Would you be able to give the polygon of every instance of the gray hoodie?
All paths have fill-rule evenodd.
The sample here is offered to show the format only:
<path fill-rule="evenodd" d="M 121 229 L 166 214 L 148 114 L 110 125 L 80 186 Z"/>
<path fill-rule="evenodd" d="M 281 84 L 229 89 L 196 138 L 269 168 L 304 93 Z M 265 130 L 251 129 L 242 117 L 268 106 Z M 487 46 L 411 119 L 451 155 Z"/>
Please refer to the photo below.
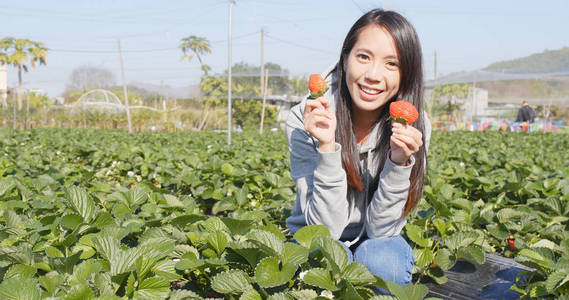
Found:
<path fill-rule="evenodd" d="M 364 190 L 352 192 L 348 198 L 348 186 L 345 172 L 342 167 L 341 158 L 341 145 L 336 143 L 335 152 L 322 153 L 318 149 L 318 141 L 305 130 L 302 118 L 307 98 L 292 108 L 286 121 L 286 132 L 290 155 L 291 175 L 296 184 L 297 190 L 296 202 L 291 215 L 285 221 L 292 234 L 306 225 L 319 224 L 327 226 L 333 238 L 343 241 L 349 246 L 353 245 L 365 234 L 370 238 L 386 237 L 398 235 L 406 223 L 406 218 L 402 218 L 410 184 L 409 176 L 415 161 L 412 156 L 408 166 L 398 166 L 387 158 L 379 179 L 378 188 L 374 193 L 372 199 L 368 199 L 368 189 L 374 175 L 378 172 L 379 157 L 377 151 L 373 149 L 377 141 L 379 126 L 374 126 L 371 133 L 362 146 L 358 146 L 360 154 L 360 165 L 364 173 Z M 333 68 L 322 74 L 330 88 L 324 96 L 331 101 L 331 108 L 335 110 L 336 95 L 335 74 L 328 75 Z M 427 150 L 431 131 L 430 124 L 425 114 L 425 146 Z"/>

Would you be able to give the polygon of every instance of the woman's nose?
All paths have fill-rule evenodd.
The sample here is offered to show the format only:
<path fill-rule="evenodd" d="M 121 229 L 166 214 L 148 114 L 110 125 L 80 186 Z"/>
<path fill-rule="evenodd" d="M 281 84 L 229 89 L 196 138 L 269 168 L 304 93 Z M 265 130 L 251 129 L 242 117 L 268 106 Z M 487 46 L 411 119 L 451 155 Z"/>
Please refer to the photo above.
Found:
<path fill-rule="evenodd" d="M 370 65 L 366 73 L 366 79 L 370 80 L 371 81 L 381 81 L 383 74 L 381 67 L 375 64 L 371 64 L 373 65 Z"/>

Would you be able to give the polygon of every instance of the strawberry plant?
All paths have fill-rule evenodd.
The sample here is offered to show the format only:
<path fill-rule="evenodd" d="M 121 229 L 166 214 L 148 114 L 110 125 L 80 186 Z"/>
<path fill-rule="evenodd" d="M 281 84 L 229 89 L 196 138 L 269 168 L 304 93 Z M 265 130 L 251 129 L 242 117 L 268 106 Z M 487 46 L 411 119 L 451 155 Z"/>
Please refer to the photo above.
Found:
<path fill-rule="evenodd" d="M 388 296 L 375 296 L 374 289 L 384 288 L 400 299 L 422 299 L 428 291 L 419 281 L 427 277 L 443 285 L 446 280 L 445 272 L 461 258 L 476 264 L 485 263 L 485 253 L 497 253 L 532 268 L 521 273 L 512 288 L 523 298 L 563 299 L 569 292 L 569 171 L 567 167 L 569 140 L 564 134 L 477 132 L 433 132 L 429 156 L 429 171 L 421 204 L 409 218 L 403 233 L 415 250 L 414 284 L 402 287 L 374 276 L 361 264 L 349 263 L 341 245 L 330 238 L 327 229 L 321 226 L 308 226 L 291 236 L 284 223 L 295 200 L 295 186 L 291 177 L 285 136 L 278 132 L 270 132 L 262 141 L 253 132 L 237 135 L 232 146 L 226 146 L 225 135 L 205 132 L 149 132 L 130 134 L 119 131 L 45 129 L 19 132 L 0 131 L 0 299 L 116 299 L 120 298 L 185 299 L 221 298 L 230 299 L 388 299 Z"/>
<path fill-rule="evenodd" d="M 371 287 L 382 288 L 407 299 L 422 299 L 428 290 L 422 285 L 402 287 L 374 276 L 361 263 L 347 263 L 347 256 L 342 246 L 330 238 L 328 230 L 321 226 L 309 226 L 291 236 L 285 228 L 284 221 L 294 202 L 294 183 L 290 177 L 286 142 L 283 133 L 268 133 L 265 140 L 259 140 L 257 134 L 245 133 L 237 136 L 231 148 L 225 144 L 225 136 L 214 133 L 137 133 L 131 135 L 121 131 L 65 130 L 47 129 L 12 133 L 0 130 L 0 299 L 201 299 L 205 298 L 246 299 L 321 299 L 327 297 L 350 299 L 377 299 Z"/>
<path fill-rule="evenodd" d="M 496 253 L 513 259 L 535 270 L 519 274 L 517 283 L 510 288 L 525 298 L 545 297 L 556 298 L 569 293 L 568 245 L 569 239 L 568 223 L 569 203 L 569 171 L 566 162 L 569 158 L 567 153 L 559 150 L 567 148 L 569 142 L 565 135 L 554 135 L 539 133 L 526 134 L 491 132 L 457 132 L 451 133 L 435 132 L 431 141 L 428 182 L 424 192 L 424 201 L 406 227 L 406 235 L 414 243 L 417 275 L 427 276 L 440 283 L 445 282 L 444 270 L 449 268 L 461 257 L 475 263 L 484 263 L 484 253 Z"/>

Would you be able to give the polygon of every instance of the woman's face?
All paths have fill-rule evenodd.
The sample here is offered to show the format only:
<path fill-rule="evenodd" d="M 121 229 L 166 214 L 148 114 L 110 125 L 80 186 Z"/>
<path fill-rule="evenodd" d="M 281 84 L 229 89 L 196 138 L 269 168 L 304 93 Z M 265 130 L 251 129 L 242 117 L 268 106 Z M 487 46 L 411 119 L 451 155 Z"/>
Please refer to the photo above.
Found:
<path fill-rule="evenodd" d="M 397 94 L 400 86 L 400 71 L 397 51 L 395 43 L 390 33 L 382 27 L 375 25 L 368 25 L 362 29 L 354 46 L 349 54 L 345 64 L 346 82 L 349 91 L 353 101 L 353 114 L 374 112 L 379 113 L 381 107 Z"/>

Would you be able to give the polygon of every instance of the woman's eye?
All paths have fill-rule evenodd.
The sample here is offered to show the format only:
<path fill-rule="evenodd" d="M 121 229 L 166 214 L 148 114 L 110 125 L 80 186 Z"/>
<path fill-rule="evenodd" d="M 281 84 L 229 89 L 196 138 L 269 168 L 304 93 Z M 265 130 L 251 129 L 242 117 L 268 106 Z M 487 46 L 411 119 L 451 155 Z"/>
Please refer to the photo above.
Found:
<path fill-rule="evenodd" d="M 369 60 L 369 56 L 365 54 L 358 54 L 357 57 L 359 59 L 365 61 Z"/>
<path fill-rule="evenodd" d="M 396 62 L 392 61 L 388 62 L 387 61 L 387 65 L 392 68 L 398 68 L 399 66 L 400 65 Z"/>

